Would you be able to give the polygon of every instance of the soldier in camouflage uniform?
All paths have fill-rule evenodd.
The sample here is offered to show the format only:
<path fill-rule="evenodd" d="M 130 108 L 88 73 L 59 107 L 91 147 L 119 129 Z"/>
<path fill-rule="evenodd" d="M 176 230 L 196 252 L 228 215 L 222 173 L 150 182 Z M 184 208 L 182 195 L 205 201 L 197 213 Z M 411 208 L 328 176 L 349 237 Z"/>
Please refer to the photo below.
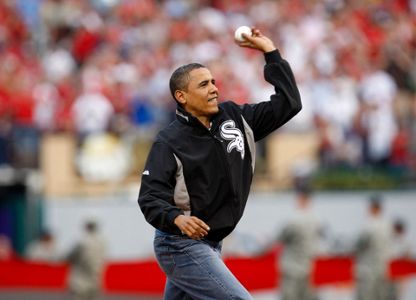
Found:
<path fill-rule="evenodd" d="M 311 300 L 316 298 L 311 284 L 311 275 L 313 268 L 313 262 L 318 250 L 318 246 L 320 226 L 318 221 L 310 210 L 310 193 L 306 190 L 298 191 L 297 203 L 299 211 L 295 218 L 284 227 L 277 240 L 283 244 L 283 251 L 280 262 L 281 278 L 281 296 L 282 300 Z"/>
<path fill-rule="evenodd" d="M 87 221 L 85 225 L 85 231 L 84 235 L 77 245 L 72 249 L 67 258 L 71 268 L 69 278 L 69 290 L 74 300 L 94 300 L 98 298 L 101 287 L 102 274 L 105 264 L 105 253 L 106 248 L 105 243 L 99 232 L 95 221 Z"/>
<path fill-rule="evenodd" d="M 357 300 L 387 300 L 389 284 L 388 279 L 388 269 L 390 256 L 391 238 L 391 227 L 389 223 L 382 218 L 382 205 L 380 196 L 372 196 L 369 206 L 369 221 L 359 237 L 355 246 L 356 266 Z"/>

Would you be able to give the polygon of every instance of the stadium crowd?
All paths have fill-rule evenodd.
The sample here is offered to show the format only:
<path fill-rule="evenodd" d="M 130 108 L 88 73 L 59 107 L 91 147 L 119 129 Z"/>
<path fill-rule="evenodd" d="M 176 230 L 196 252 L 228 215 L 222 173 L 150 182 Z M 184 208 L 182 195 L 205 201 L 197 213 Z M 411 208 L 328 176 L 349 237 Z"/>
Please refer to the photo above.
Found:
<path fill-rule="evenodd" d="M 416 0 L 379 0 L 367 1 L 323 0 L 319 1 L 285 0 L 278 1 L 264 0 L 89 0 L 7 0 L 0 3 L 0 163 L 18 167 L 38 168 L 39 144 L 43 134 L 51 132 L 68 132 L 82 139 L 96 133 L 113 133 L 120 140 L 148 138 L 161 126 L 172 119 L 176 104 L 171 98 L 167 84 L 172 69 L 191 60 L 208 65 L 217 80 L 221 99 L 231 99 L 239 103 L 262 100 L 271 92 L 258 68 L 263 62 L 250 50 L 231 46 L 234 29 L 240 25 L 256 26 L 276 41 L 284 57 L 291 63 L 300 88 L 304 109 L 284 130 L 315 133 L 319 138 L 319 157 L 321 166 L 351 165 L 389 165 L 416 172 Z"/>

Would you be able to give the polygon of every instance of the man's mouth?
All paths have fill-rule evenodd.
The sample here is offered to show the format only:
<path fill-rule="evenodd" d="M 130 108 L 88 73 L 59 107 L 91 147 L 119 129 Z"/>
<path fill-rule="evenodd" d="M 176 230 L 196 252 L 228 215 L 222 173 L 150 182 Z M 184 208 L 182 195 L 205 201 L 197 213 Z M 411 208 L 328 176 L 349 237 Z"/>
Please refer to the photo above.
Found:
<path fill-rule="evenodd" d="M 217 101 L 218 97 L 214 97 L 209 99 L 208 98 L 208 102 Z"/>

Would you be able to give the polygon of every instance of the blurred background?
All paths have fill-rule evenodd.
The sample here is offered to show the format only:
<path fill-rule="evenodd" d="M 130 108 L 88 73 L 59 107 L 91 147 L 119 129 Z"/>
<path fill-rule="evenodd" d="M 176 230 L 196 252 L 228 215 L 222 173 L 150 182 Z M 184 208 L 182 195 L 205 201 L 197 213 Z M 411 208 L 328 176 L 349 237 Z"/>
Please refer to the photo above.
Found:
<path fill-rule="evenodd" d="M 149 149 L 158 130 L 173 120 L 176 106 L 170 95 L 168 83 L 172 71 L 180 65 L 194 61 L 206 64 L 216 79 L 221 99 L 245 104 L 268 100 L 273 90 L 263 79 L 264 57 L 253 50 L 239 48 L 233 41 L 234 30 L 241 25 L 255 26 L 272 39 L 292 67 L 301 93 L 303 110 L 285 126 L 258 144 L 256 171 L 248 207 L 240 225 L 224 246 L 224 253 L 233 257 L 256 257 L 253 253 L 280 230 L 294 213 L 297 190 L 312 190 L 313 210 L 325 230 L 325 256 L 351 255 L 354 242 L 365 224 L 367 202 L 375 193 L 383 199 L 384 215 L 388 222 L 400 219 L 406 226 L 406 237 L 410 242 L 407 254 L 414 258 L 416 235 L 416 0 L 313 0 L 158 0 L 1 0 L 0 5 L 0 255 L 9 268 L 0 275 L 0 295 L 11 299 L 23 290 L 58 291 L 58 297 L 66 287 L 67 270 L 64 257 L 76 243 L 87 219 L 96 221 L 106 242 L 107 263 L 154 262 L 152 246 L 153 229 L 145 222 L 137 204 L 141 172 Z M 121 294 L 162 293 L 159 285 L 141 288 L 133 282 L 126 288 L 112 284 L 126 275 L 105 276 L 104 291 Z M 347 279 L 320 291 L 322 299 L 352 299 L 354 280 Z M 32 261 L 49 261 L 42 270 L 48 279 L 57 271 L 60 282 L 32 282 L 24 279 Z M 275 299 L 275 273 L 271 271 L 260 278 L 266 285 L 253 285 L 258 292 L 256 299 Z M 45 237 L 53 245 L 37 252 L 45 255 L 30 257 L 30 248 Z M 413 282 L 400 299 L 414 293 L 414 271 L 408 280 Z M 145 280 L 133 272 L 137 282 Z"/>

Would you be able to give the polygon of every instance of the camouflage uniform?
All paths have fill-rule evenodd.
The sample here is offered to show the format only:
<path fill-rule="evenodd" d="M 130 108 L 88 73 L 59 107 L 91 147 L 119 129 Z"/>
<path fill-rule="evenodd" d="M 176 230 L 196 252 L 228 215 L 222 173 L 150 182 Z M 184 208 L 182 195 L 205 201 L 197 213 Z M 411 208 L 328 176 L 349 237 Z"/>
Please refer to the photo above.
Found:
<path fill-rule="evenodd" d="M 87 231 L 76 247 L 75 246 L 68 256 L 68 260 L 71 266 L 71 269 L 69 277 L 69 289 L 75 300 L 92 300 L 97 298 L 101 288 L 101 279 L 105 261 L 105 244 L 103 238 L 96 232 L 89 232 Z"/>
<path fill-rule="evenodd" d="M 280 268 L 282 276 L 281 287 L 282 300 L 306 300 L 315 299 L 310 281 L 310 277 L 313 266 L 313 261 L 317 252 L 319 235 L 319 228 L 317 220 L 309 213 L 305 212 L 298 215 L 298 217 L 287 225 L 283 230 L 278 240 L 283 244 L 284 248 L 281 259 L 281 264 Z"/>
<path fill-rule="evenodd" d="M 373 217 L 363 232 L 359 237 L 356 247 L 356 269 L 357 291 L 357 300 L 388 300 L 388 270 L 390 255 L 390 225 L 380 217 Z"/>

